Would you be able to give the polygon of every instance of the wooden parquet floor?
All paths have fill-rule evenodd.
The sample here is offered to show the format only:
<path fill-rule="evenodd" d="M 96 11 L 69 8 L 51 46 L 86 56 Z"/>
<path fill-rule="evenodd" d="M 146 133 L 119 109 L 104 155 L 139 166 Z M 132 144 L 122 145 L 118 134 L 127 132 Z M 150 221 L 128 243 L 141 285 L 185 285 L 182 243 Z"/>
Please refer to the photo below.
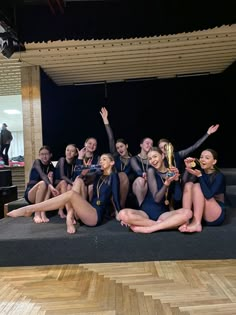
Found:
<path fill-rule="evenodd" d="M 218 315 L 236 314 L 236 260 L 212 260 L 204 261 L 171 261 L 127 263 L 111 263 L 68 265 L 61 265 L 30 267 L 0 267 L 0 314 L 24 315 L 28 314 L 33 315 L 73 315 L 77 314 L 84 315 L 144 315 L 165 314 Z"/>

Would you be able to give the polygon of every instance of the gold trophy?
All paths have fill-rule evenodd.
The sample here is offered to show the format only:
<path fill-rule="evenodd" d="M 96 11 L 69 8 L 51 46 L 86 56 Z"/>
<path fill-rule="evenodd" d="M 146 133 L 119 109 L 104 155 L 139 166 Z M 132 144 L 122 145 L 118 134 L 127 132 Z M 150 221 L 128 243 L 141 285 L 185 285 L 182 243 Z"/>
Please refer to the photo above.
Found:
<path fill-rule="evenodd" d="M 173 151 L 173 145 L 171 143 L 167 143 L 165 146 L 166 156 L 168 164 L 169 171 L 167 172 L 167 176 L 170 177 L 174 175 L 174 173 L 170 171 L 170 169 L 173 165 L 174 156 Z"/>

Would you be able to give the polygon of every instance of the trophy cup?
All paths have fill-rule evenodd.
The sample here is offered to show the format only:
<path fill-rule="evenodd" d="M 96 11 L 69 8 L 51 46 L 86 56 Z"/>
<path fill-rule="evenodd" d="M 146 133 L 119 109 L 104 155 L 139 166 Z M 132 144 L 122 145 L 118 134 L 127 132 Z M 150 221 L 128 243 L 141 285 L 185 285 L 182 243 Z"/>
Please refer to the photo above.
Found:
<path fill-rule="evenodd" d="M 170 169 L 173 165 L 174 156 L 173 153 L 173 145 L 171 143 L 167 143 L 165 146 L 166 153 L 167 163 L 168 161 L 168 165 L 169 171 L 168 169 L 167 176 L 169 177 L 174 176 L 174 173 L 170 171 Z"/>

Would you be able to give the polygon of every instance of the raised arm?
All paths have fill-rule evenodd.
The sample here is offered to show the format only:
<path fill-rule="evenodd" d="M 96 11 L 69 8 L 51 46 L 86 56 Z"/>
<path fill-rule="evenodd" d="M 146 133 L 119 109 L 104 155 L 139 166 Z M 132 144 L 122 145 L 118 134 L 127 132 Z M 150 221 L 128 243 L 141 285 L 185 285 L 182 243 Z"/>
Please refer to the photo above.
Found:
<path fill-rule="evenodd" d="M 106 108 L 104 107 L 102 107 L 100 112 L 101 118 L 102 116 L 103 121 L 106 131 L 108 137 L 109 147 L 110 153 L 114 155 L 116 152 L 114 136 L 112 129 L 109 123 L 108 116 L 108 112 Z"/>
<path fill-rule="evenodd" d="M 206 133 L 203 137 L 202 137 L 196 142 L 191 146 L 185 149 L 178 152 L 179 156 L 182 158 L 186 157 L 188 155 L 192 152 L 196 150 L 196 149 L 200 147 L 200 146 L 209 136 L 217 131 L 219 127 L 219 124 L 217 124 L 209 127 Z"/>

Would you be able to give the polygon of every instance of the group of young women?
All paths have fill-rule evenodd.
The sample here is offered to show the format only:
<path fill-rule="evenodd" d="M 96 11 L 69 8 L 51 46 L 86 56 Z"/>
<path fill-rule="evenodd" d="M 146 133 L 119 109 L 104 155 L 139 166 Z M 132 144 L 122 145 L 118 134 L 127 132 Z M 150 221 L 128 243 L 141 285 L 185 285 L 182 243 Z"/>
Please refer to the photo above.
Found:
<path fill-rule="evenodd" d="M 26 189 L 25 198 L 31 204 L 8 213 L 9 217 L 30 216 L 34 213 L 34 219 L 36 223 L 47 222 L 46 211 L 59 209 L 58 213 L 62 218 L 66 217 L 67 233 L 76 233 L 75 225 L 78 219 L 86 225 L 93 226 L 101 224 L 108 208 L 112 206 L 116 215 L 116 219 L 123 225 L 129 227 L 133 232 L 148 233 L 166 229 L 178 229 L 183 233 L 202 232 L 202 225 L 218 225 L 223 223 L 225 216 L 225 180 L 223 175 L 216 166 L 217 160 L 217 153 L 211 149 L 202 150 L 199 160 L 187 156 L 198 148 L 207 138 L 211 134 L 217 131 L 219 125 L 214 125 L 209 127 L 206 134 L 193 145 L 185 150 L 175 152 L 172 145 L 168 139 L 160 139 L 157 147 L 153 147 L 153 139 L 146 137 L 140 141 L 140 152 L 132 157 L 128 149 L 128 145 L 124 139 L 119 139 L 115 141 L 112 129 L 109 123 L 107 110 L 104 106 L 100 112 L 107 133 L 110 152 L 100 156 L 96 154 L 97 142 L 96 138 L 90 138 L 85 141 L 85 146 L 80 151 L 74 144 L 70 144 L 66 147 L 65 156 L 59 159 L 56 168 L 52 171 L 51 156 L 51 149 L 44 145 L 39 152 L 39 158 L 34 162 L 30 175 L 30 180 Z M 127 196 L 131 193 L 136 200 L 137 210 L 127 206 Z M 172 146 L 171 160 L 167 149 L 169 144 Z"/>

